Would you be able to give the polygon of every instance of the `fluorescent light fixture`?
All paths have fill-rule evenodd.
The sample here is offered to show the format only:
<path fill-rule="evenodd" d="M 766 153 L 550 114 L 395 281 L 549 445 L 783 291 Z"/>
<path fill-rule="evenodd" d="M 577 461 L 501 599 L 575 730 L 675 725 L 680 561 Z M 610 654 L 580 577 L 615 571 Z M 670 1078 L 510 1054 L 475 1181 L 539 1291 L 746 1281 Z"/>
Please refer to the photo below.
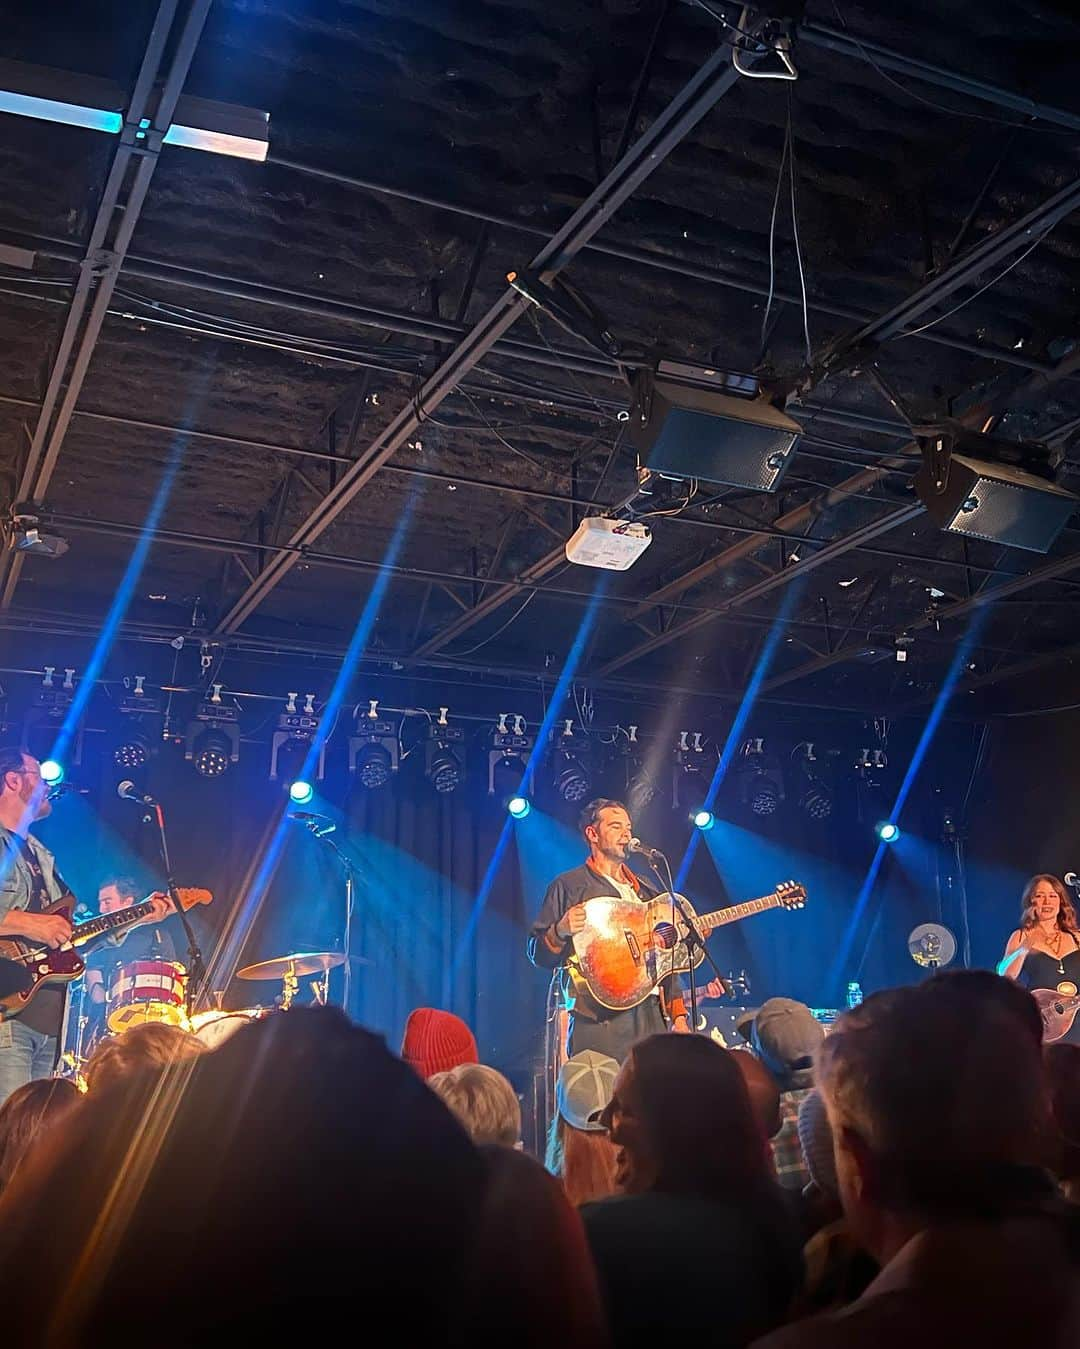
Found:
<path fill-rule="evenodd" d="M 119 134 L 123 123 L 121 113 L 83 106 L 54 99 L 38 97 L 0 89 L 0 111 L 23 116 L 114 134 Z"/>
<path fill-rule="evenodd" d="M 124 90 L 109 81 L 24 63 L 0 59 L 0 112 L 118 135 L 123 129 Z M 269 113 L 183 94 L 178 101 L 174 118 L 163 137 L 162 143 L 257 161 L 266 160 L 269 146 Z M 136 133 L 137 139 L 146 142 L 153 136 L 151 119 L 143 119 Z"/>

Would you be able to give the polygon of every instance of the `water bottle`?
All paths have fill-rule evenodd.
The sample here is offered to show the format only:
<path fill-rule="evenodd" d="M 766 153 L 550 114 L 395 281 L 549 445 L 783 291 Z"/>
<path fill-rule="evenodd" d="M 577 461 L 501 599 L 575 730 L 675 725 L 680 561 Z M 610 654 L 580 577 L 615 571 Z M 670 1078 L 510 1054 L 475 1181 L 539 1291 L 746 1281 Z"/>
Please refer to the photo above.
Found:
<path fill-rule="evenodd" d="M 846 1003 L 849 1009 L 853 1008 L 861 1004 L 863 1000 L 863 995 L 859 981 L 850 981 L 847 985 Z"/>

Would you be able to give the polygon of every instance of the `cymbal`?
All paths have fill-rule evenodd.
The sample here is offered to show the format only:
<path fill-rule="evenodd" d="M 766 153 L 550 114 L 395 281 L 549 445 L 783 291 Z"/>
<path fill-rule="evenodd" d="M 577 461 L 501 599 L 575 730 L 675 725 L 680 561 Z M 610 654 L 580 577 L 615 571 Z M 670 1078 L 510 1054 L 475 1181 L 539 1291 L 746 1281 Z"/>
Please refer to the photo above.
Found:
<path fill-rule="evenodd" d="M 345 963 L 345 956 L 339 952 L 302 952 L 250 964 L 236 971 L 236 977 L 247 980 L 281 980 L 291 973 L 298 977 L 313 974 L 320 974 Z M 351 957 L 351 962 L 368 963 L 361 958 Z"/>

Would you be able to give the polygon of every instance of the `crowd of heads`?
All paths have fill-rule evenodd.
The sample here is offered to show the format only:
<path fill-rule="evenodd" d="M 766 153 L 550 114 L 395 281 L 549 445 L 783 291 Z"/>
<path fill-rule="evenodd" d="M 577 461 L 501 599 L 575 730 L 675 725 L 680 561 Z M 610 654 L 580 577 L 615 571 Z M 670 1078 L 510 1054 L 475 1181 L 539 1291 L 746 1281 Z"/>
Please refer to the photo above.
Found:
<path fill-rule="evenodd" d="M 13 1343 L 104 1344 L 118 1324 L 143 1334 L 165 1305 L 183 1307 L 187 1338 L 296 1333 L 311 1311 L 356 1316 L 375 1306 L 395 1309 L 407 1338 L 453 1343 L 511 1337 L 520 1344 L 618 1345 L 668 1330 L 706 1331 L 720 1315 L 729 1345 L 776 1333 L 779 1344 L 829 1345 L 829 1318 L 780 1327 L 792 1317 L 870 1298 L 874 1279 L 914 1237 L 968 1223 L 994 1233 L 1021 1219 L 1068 1233 L 1080 1176 L 1080 1047 L 1042 1048 L 1042 1023 L 1029 993 L 995 974 L 961 971 L 871 996 L 825 1031 L 802 1005 L 773 999 L 740 1027 L 746 1044 L 729 1049 L 705 1036 L 653 1035 L 635 1043 L 623 1064 L 588 1050 L 561 1064 L 544 1168 L 522 1149 L 522 1103 L 507 1077 L 482 1062 L 473 1032 L 455 1015 L 426 1007 L 410 1015 L 400 1055 L 333 1009 L 298 1009 L 250 1023 L 213 1051 L 173 1026 L 145 1025 L 106 1040 L 88 1064 L 84 1094 L 65 1079 L 30 1083 L 0 1108 L 0 1279 Z M 677 1309 L 664 1299 L 644 1310 L 634 1299 L 643 1270 L 674 1269 L 697 1268 Z M 786 1186 L 783 1158 L 797 1151 L 802 1184 Z M 1064 1278 L 1073 1278 L 1071 1235 L 1062 1236 Z M 147 1280 L 145 1252 L 168 1248 Z"/>

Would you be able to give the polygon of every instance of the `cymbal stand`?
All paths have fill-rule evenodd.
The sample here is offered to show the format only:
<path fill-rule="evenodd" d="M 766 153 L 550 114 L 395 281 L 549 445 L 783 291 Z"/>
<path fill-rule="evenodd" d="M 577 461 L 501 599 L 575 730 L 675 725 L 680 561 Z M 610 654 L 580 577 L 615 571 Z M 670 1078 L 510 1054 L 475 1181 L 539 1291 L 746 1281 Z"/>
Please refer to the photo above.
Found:
<path fill-rule="evenodd" d="M 342 950 L 345 958 L 342 969 L 342 1008 L 348 1013 L 351 982 L 351 929 L 355 895 L 356 869 L 354 863 L 331 836 L 336 826 L 320 826 L 316 820 L 305 824 L 315 838 L 327 845 L 337 857 L 344 874 L 344 918 Z M 325 974 L 324 1006 L 329 1004 L 329 969 Z"/>

